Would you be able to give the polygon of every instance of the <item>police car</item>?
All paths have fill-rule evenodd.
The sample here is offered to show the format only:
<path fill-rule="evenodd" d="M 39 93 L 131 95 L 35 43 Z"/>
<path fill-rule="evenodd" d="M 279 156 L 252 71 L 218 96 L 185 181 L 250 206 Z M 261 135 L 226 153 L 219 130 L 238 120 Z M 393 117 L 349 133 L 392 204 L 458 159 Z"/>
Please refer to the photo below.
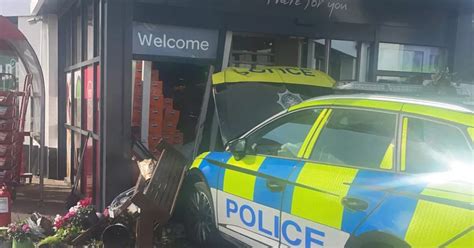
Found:
<path fill-rule="evenodd" d="M 460 106 L 406 98 L 368 95 L 351 95 L 315 98 L 296 105 L 264 122 L 228 144 L 225 152 L 207 152 L 197 157 L 190 168 L 187 180 L 188 187 L 186 227 L 194 241 L 201 245 L 210 247 L 217 233 L 241 246 L 264 247 L 474 247 L 474 167 L 473 158 L 474 112 Z"/>

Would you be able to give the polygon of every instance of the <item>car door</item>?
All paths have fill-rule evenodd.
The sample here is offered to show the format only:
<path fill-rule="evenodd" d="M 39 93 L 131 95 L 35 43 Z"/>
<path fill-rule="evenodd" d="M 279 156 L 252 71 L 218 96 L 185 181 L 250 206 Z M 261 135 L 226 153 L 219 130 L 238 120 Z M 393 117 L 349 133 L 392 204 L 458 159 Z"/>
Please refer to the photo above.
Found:
<path fill-rule="evenodd" d="M 290 194 L 284 194 L 282 214 L 282 244 L 305 247 L 343 247 L 356 228 L 382 200 L 385 194 L 380 188 L 386 187 L 395 180 L 394 165 L 394 158 L 396 139 L 396 127 L 398 112 L 387 112 L 365 109 L 334 108 L 329 111 L 323 123 L 315 131 L 311 140 L 303 154 L 306 163 L 299 164 L 300 168 L 289 179 L 294 189 Z"/>
<path fill-rule="evenodd" d="M 474 178 L 474 155 L 468 127 L 450 122 L 419 116 L 408 115 L 403 117 L 402 130 L 400 171 L 401 175 L 401 181 L 410 182 L 399 189 L 396 193 L 402 195 L 411 195 L 415 202 L 405 214 L 411 217 L 407 223 L 403 237 L 412 247 L 467 247 L 472 246 L 474 231 L 474 213 L 472 209 L 474 202 L 474 188 L 473 184 Z"/>
<path fill-rule="evenodd" d="M 322 110 L 318 109 L 307 109 L 284 115 L 275 119 L 252 132 L 245 137 L 248 148 L 248 154 L 239 160 L 233 156 L 225 163 L 218 164 L 222 167 L 219 177 L 219 189 L 217 193 L 217 211 L 219 230 L 224 233 L 234 237 L 252 246 L 278 247 L 280 239 L 280 215 L 283 193 L 285 192 L 287 179 L 300 162 L 298 158 L 301 148 Z"/>

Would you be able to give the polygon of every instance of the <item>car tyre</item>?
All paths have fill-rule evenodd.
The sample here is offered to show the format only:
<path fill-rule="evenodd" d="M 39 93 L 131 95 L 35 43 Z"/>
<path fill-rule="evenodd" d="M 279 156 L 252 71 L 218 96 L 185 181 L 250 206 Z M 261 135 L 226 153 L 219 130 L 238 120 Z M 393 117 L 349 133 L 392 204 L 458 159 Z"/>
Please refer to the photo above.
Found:
<path fill-rule="evenodd" d="M 201 247 L 213 247 L 219 236 L 216 226 L 215 215 L 211 194 L 207 186 L 204 182 L 197 182 L 190 186 L 185 199 L 185 226 L 188 237 L 190 238 L 192 242 Z"/>

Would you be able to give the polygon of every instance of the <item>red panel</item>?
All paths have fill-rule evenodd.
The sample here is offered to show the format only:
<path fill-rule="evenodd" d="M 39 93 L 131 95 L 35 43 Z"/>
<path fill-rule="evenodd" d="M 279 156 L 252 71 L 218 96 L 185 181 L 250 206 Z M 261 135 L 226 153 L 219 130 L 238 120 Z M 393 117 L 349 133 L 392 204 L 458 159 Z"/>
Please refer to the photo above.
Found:
<path fill-rule="evenodd" d="M 84 103 L 83 107 L 83 128 L 81 129 L 92 131 L 94 127 L 94 122 L 93 93 L 94 89 L 93 85 L 94 79 L 94 70 L 93 65 L 84 69 L 84 84 L 83 99 Z M 89 197 L 93 197 L 93 145 L 94 143 L 91 137 L 86 145 L 86 150 L 84 155 L 84 159 L 82 183 L 81 182 L 83 192 Z"/>

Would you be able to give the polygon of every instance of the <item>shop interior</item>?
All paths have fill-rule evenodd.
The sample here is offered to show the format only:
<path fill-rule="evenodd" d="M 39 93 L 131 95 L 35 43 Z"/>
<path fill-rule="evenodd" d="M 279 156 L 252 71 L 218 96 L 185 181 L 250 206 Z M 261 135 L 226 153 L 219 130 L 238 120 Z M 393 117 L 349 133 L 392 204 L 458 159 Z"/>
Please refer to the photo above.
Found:
<path fill-rule="evenodd" d="M 133 64 L 134 69 L 134 73 L 132 101 L 133 105 L 132 112 L 132 133 L 134 137 L 142 141 L 153 152 L 159 141 L 163 139 L 168 143 L 173 145 L 187 157 L 191 157 L 194 147 L 194 142 L 196 135 L 196 129 L 201 109 L 205 89 L 208 78 L 209 66 L 203 65 L 184 63 L 149 61 L 140 61 L 136 60 Z"/>
<path fill-rule="evenodd" d="M 315 37 L 311 38 L 295 36 L 285 36 L 249 33 L 234 33 L 232 39 L 232 47 L 230 56 L 229 65 L 237 67 L 282 66 L 289 66 L 302 67 L 321 70 L 327 73 L 337 81 L 348 81 L 417 84 L 422 84 L 423 80 L 430 79 L 432 73 L 445 69 L 447 64 L 447 48 L 403 44 L 381 43 L 377 46 L 372 41 L 354 40 L 324 39 Z M 378 56 L 374 56 L 377 50 Z M 370 67 L 373 63 L 376 67 Z"/>

